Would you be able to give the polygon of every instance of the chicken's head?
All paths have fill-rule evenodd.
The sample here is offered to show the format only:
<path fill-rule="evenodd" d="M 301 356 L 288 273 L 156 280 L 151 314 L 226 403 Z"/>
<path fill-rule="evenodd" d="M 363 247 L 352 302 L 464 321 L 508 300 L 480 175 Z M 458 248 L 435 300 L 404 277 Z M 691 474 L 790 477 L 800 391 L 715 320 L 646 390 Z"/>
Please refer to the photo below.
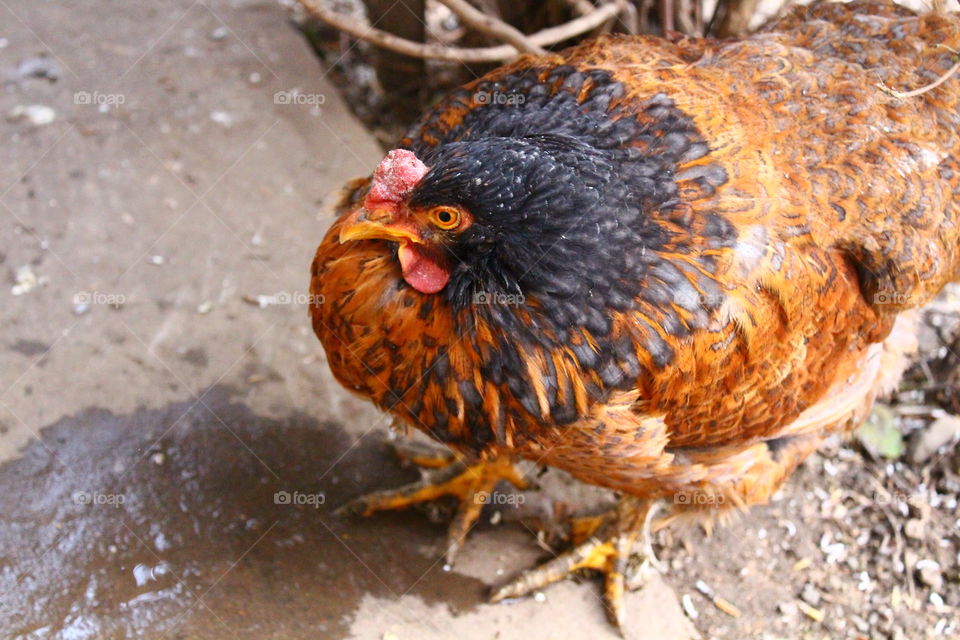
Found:
<path fill-rule="evenodd" d="M 340 224 L 340 243 L 358 240 L 384 241 L 384 251 L 395 251 L 403 279 L 412 288 L 425 295 L 440 294 L 456 309 L 475 308 L 474 300 L 489 298 L 532 301 L 560 317 L 575 317 L 594 329 L 606 329 L 604 313 L 583 311 L 601 305 L 616 308 L 628 307 L 651 264 L 638 258 L 644 246 L 658 246 L 665 241 L 665 232 L 646 215 L 676 195 L 674 158 L 665 153 L 646 153 L 627 147 L 599 147 L 584 136 L 532 135 L 496 136 L 391 151 L 375 170 L 366 190 Z"/>
<path fill-rule="evenodd" d="M 450 233 L 460 231 L 470 224 L 470 216 L 457 207 L 445 206 L 419 208 L 410 206 L 409 197 L 430 169 L 410 150 L 396 149 L 389 152 L 374 172 L 367 195 L 363 198 L 361 206 L 344 221 L 339 237 L 340 243 L 361 239 L 380 239 L 399 243 L 397 253 L 405 281 L 421 293 L 432 294 L 441 291 L 449 281 L 451 256 L 445 254 L 443 244 Z"/>

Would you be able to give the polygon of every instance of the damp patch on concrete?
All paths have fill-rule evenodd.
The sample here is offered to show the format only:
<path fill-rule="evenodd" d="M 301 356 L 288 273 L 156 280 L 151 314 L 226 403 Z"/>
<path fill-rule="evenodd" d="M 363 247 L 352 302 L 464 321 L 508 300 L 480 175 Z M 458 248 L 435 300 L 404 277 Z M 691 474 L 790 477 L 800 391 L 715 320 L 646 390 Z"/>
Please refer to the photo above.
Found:
<path fill-rule="evenodd" d="M 0 559 L 0 627 L 12 636 L 81 638 L 226 637 L 338 638 L 347 636 L 353 614 L 367 596 L 393 600 L 404 594 L 418 596 L 428 606 L 442 605 L 458 615 L 482 602 L 487 588 L 477 579 L 442 570 L 443 531 L 417 514 L 382 514 L 366 520 L 340 519 L 332 510 L 359 493 L 414 480 L 417 473 L 399 468 L 380 432 L 354 440 L 337 425 L 297 414 L 279 420 L 257 416 L 226 387 L 215 387 L 202 394 L 199 400 L 119 416 L 94 407 L 44 428 L 21 456 L 0 466 Z"/>

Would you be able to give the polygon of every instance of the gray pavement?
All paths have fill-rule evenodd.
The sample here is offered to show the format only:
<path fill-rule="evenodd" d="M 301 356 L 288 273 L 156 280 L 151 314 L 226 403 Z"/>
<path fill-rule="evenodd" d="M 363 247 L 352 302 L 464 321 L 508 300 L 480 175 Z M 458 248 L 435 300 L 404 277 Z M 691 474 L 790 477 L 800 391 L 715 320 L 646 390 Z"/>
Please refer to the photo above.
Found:
<path fill-rule="evenodd" d="M 367 521 L 341 520 L 331 510 L 359 492 L 412 480 L 417 474 L 394 461 L 386 441 L 386 418 L 335 384 L 307 321 L 304 299 L 311 256 L 331 218 L 324 204 L 340 183 L 369 171 L 380 158 L 378 146 L 342 104 L 317 61 L 277 3 L 246 0 L 62 3 L 3 0 L 0 5 L 0 273 L 0 555 L 0 638 L 615 638 L 602 616 L 596 583 L 564 583 L 547 591 L 545 600 L 494 606 L 483 604 L 488 588 L 544 556 L 527 532 L 515 525 L 481 526 L 452 572 L 442 570 L 443 528 L 414 513 L 382 515 Z M 628 597 L 632 620 L 629 637 L 669 639 L 693 635 L 670 588 L 659 581 Z"/>

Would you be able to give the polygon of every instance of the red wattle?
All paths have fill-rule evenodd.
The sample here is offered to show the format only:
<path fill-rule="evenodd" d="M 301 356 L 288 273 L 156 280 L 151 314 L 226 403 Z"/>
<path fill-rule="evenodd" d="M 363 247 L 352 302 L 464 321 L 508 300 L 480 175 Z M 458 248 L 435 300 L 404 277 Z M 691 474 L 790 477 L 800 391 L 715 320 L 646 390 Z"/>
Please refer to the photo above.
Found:
<path fill-rule="evenodd" d="M 414 243 L 402 243 L 398 251 L 398 255 L 405 281 L 415 289 L 425 294 L 432 294 L 437 293 L 445 287 L 450 277 L 450 273 L 442 257 L 432 255 Z"/>

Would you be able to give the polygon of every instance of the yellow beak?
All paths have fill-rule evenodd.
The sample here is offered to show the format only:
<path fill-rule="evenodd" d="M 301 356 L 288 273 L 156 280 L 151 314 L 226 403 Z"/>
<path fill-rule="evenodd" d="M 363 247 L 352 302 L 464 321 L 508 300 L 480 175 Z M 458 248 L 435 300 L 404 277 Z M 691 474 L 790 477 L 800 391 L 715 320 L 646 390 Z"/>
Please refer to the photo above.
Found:
<path fill-rule="evenodd" d="M 378 210 L 371 211 L 361 208 L 347 217 L 342 224 L 339 235 L 340 244 L 350 241 L 375 239 L 402 242 L 422 243 L 423 241 L 414 225 L 409 221 L 403 219 L 395 221 L 391 212 Z"/>

